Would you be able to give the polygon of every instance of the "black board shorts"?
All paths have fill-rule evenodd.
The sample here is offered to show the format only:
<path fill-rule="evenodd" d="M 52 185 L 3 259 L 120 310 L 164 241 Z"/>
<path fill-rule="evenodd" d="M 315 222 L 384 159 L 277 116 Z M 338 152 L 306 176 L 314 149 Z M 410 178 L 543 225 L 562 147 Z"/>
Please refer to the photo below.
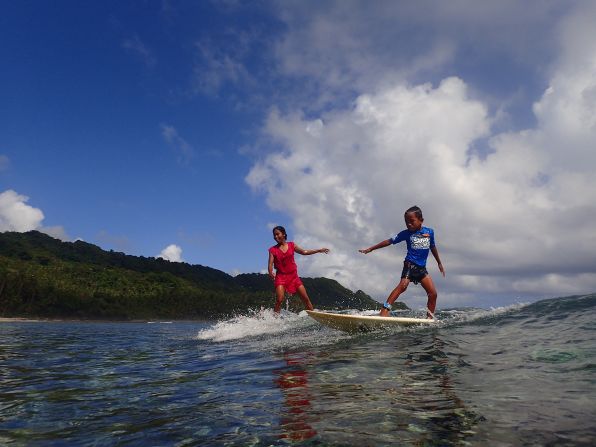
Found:
<path fill-rule="evenodd" d="M 401 278 L 406 278 L 415 284 L 418 284 L 424 277 L 428 275 L 428 272 L 425 267 L 415 264 L 409 261 L 404 261 L 404 266 L 402 271 Z"/>

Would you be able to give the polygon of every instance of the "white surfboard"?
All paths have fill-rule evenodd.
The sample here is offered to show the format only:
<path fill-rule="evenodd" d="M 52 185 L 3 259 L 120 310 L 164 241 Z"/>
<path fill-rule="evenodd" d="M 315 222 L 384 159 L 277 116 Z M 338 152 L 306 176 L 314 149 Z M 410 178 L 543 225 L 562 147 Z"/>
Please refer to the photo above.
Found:
<path fill-rule="evenodd" d="M 399 326 L 425 325 L 430 326 L 438 323 L 436 319 L 432 319 L 405 317 L 383 317 L 376 315 L 363 315 L 343 314 L 319 311 L 313 311 L 307 310 L 308 315 L 320 323 L 332 328 L 348 332 L 365 332 L 374 330 Z"/>

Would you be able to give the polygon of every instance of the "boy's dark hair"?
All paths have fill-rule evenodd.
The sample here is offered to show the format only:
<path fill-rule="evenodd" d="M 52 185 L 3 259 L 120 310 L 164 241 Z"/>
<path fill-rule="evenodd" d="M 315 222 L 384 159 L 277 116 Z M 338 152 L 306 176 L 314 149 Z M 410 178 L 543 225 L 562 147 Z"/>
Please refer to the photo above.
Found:
<path fill-rule="evenodd" d="M 285 228 L 282 226 L 277 226 L 272 229 L 272 231 L 274 234 L 276 230 L 279 230 L 284 236 L 287 240 L 287 234 Z"/>
<path fill-rule="evenodd" d="M 403 214 L 406 215 L 410 213 L 414 213 L 418 219 L 422 221 L 423 219 L 422 210 L 417 206 L 412 206 Z"/>

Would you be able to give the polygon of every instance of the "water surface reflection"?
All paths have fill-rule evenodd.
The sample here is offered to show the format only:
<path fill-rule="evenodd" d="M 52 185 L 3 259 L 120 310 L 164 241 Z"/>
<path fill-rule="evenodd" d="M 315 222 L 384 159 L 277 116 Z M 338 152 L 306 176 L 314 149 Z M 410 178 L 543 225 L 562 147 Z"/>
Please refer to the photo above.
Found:
<path fill-rule="evenodd" d="M 283 392 L 284 398 L 284 406 L 280 420 L 280 425 L 282 432 L 280 439 L 288 439 L 292 441 L 302 441 L 314 437 L 317 433 L 309 423 L 312 397 L 309 388 L 309 374 L 306 366 L 308 354 L 302 353 L 293 353 L 285 352 L 283 357 L 287 367 L 281 370 L 275 370 L 276 377 L 275 382 Z"/>

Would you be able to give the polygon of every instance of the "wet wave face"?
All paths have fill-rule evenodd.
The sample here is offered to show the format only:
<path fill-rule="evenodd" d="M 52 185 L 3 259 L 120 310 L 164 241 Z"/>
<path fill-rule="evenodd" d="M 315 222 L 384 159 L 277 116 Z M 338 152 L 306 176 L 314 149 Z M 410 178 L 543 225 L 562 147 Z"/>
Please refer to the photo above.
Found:
<path fill-rule="evenodd" d="M 507 309 L 494 315 L 473 319 L 464 325 L 452 327 L 444 336 L 446 340 L 456 344 L 458 353 L 468 366 L 458 371 L 457 380 L 462 382 L 458 394 L 464 401 L 473 402 L 485 420 L 474 429 L 475 435 L 470 439 L 497 439 L 512 445 L 528 444 L 543 445 L 589 445 L 594 443 L 596 432 L 590 420 L 596 412 L 596 374 L 596 294 L 546 300 Z"/>
<path fill-rule="evenodd" d="M 596 295 L 584 295 L 490 309 L 447 310 L 437 313 L 441 323 L 435 327 L 399 328 L 364 334 L 347 334 L 321 326 L 304 315 L 285 314 L 278 318 L 272 314 L 244 317 L 220 323 L 200 333 L 198 339 L 220 343 L 225 333 L 233 333 L 239 349 L 244 351 L 271 352 L 293 362 L 280 370 L 301 376 L 292 391 L 308 393 L 308 411 L 299 412 L 304 416 L 301 423 L 315 429 L 314 439 L 325 442 L 331 439 L 342 445 L 390 444 L 399 440 L 405 444 L 436 443 L 440 439 L 440 445 L 488 445 L 498 439 L 505 445 L 533 444 L 590 445 L 596 440 L 592 417 L 595 413 L 596 331 Z M 286 409 L 287 415 L 295 414 L 295 408 Z M 351 424 L 359 430 L 345 430 Z"/>

